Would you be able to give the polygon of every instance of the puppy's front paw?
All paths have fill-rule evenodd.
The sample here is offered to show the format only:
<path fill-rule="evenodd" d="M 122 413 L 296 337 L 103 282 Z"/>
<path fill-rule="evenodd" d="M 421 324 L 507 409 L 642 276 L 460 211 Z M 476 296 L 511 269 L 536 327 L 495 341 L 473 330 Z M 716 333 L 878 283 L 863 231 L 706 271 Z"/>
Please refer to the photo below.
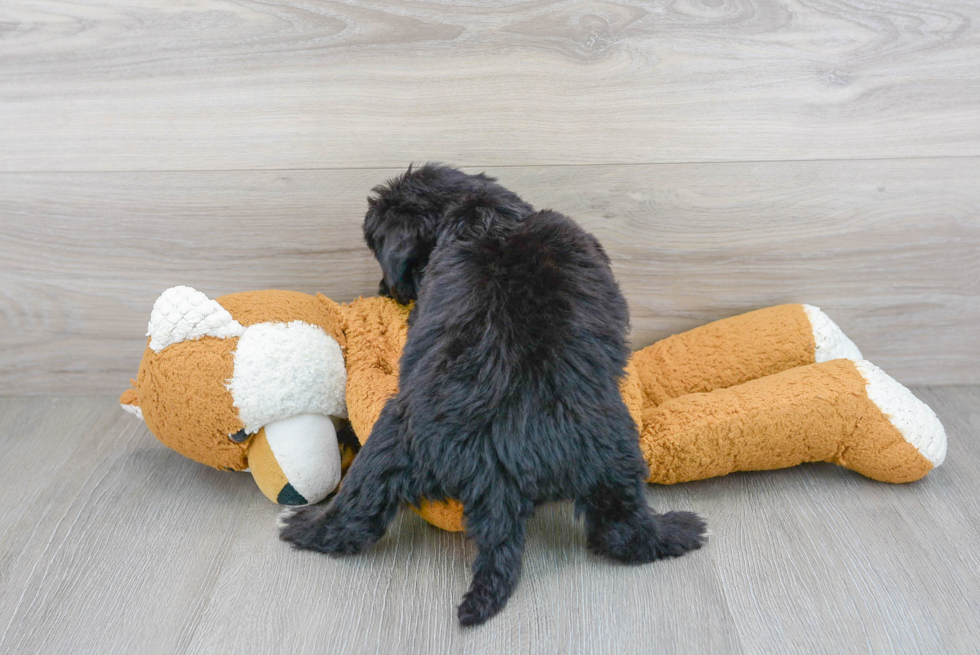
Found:
<path fill-rule="evenodd" d="M 333 554 L 356 554 L 363 548 L 367 540 L 359 536 L 355 526 L 346 525 L 343 517 L 329 506 L 311 506 L 295 509 L 287 509 L 282 512 L 279 519 L 280 531 L 280 539 L 289 543 L 295 548 Z"/>

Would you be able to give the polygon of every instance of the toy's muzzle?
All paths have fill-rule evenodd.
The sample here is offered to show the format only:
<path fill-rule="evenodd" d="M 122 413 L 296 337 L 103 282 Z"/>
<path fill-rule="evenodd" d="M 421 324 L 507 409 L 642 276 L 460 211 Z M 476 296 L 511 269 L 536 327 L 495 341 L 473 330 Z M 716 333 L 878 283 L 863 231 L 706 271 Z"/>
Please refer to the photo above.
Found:
<path fill-rule="evenodd" d="M 317 503 L 327 497 L 338 485 L 341 477 L 341 457 L 334 423 L 331 418 L 320 414 L 302 414 L 270 423 L 256 433 L 248 453 L 248 462 L 251 473 L 262 493 L 274 502 L 284 505 L 297 506 Z"/>

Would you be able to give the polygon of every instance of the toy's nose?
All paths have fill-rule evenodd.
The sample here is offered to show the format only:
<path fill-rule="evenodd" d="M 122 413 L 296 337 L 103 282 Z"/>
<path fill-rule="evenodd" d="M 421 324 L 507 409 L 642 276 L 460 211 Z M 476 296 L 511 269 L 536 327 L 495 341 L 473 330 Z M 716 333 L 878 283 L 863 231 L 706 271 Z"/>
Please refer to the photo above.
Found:
<path fill-rule="evenodd" d="M 276 499 L 277 503 L 281 505 L 292 506 L 301 506 L 310 504 L 308 500 L 301 495 L 290 483 L 287 483 L 279 492 Z"/>

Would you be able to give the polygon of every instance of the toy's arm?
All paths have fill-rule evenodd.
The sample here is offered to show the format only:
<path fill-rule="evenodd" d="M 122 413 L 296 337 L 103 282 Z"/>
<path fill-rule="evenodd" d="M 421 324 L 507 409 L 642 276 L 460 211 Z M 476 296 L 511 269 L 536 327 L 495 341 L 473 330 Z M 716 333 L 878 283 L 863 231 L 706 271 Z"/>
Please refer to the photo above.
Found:
<path fill-rule="evenodd" d="M 807 305 L 793 304 L 766 308 L 717 321 L 665 339 L 634 353 L 633 361 L 638 370 L 646 406 L 657 405 L 669 399 L 696 392 L 706 392 L 729 387 L 796 367 L 840 358 L 861 359 L 859 350 L 831 319 L 818 308 Z"/>
<path fill-rule="evenodd" d="M 407 335 L 407 321 L 410 309 L 387 298 L 373 297 L 358 299 L 343 307 L 344 317 L 344 330 L 347 342 L 346 358 L 347 374 L 346 394 L 349 420 L 359 441 L 363 444 L 367 439 L 387 400 L 397 393 L 399 362 Z"/>
<path fill-rule="evenodd" d="M 869 362 L 840 359 L 796 368 L 725 389 L 682 396 L 645 409 L 640 445 L 650 470 L 650 482 L 666 484 L 715 477 L 736 471 L 767 470 L 789 467 L 806 462 L 833 462 L 879 481 L 897 483 L 918 480 L 944 460 L 947 436 L 934 412 L 907 389 Z"/>

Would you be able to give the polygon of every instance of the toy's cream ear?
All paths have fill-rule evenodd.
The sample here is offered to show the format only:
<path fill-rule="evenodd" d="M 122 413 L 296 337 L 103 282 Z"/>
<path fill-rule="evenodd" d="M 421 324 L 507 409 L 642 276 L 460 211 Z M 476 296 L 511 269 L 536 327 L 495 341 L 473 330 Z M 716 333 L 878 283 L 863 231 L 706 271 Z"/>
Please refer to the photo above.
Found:
<path fill-rule="evenodd" d="M 244 332 L 244 327 L 237 321 L 219 304 L 202 293 L 188 286 L 178 286 L 165 290 L 155 302 L 148 325 L 149 347 L 157 353 L 172 344 L 188 340 L 195 340 L 207 336 L 226 338 L 241 336 Z"/>
<path fill-rule="evenodd" d="M 120 404 L 123 410 L 128 412 L 136 416 L 141 420 L 144 420 L 141 409 L 138 403 L 138 395 L 136 389 L 134 388 L 130 388 L 123 392 L 119 399 Z M 136 384 L 136 381 L 131 379 L 131 383 L 135 388 Z"/>

